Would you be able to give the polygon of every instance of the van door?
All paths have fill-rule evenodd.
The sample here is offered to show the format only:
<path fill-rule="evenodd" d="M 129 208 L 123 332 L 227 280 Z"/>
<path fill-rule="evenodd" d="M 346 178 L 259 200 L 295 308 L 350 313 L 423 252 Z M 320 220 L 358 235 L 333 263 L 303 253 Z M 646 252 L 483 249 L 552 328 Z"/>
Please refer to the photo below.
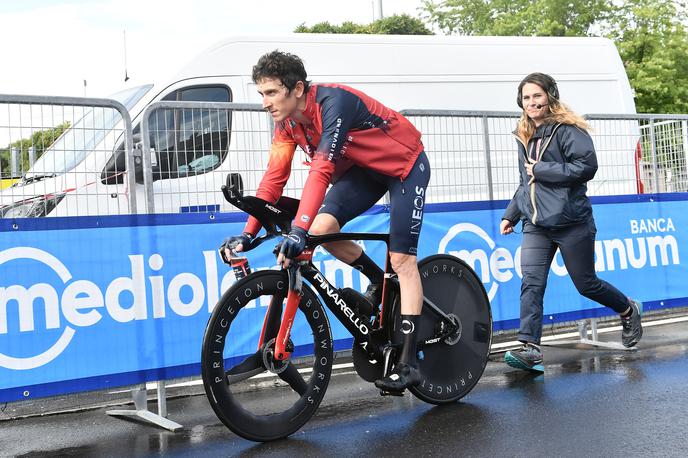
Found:
<path fill-rule="evenodd" d="M 149 123 L 151 150 L 155 153 L 151 156 L 155 213 L 179 212 L 181 203 L 178 195 L 180 190 L 188 189 L 188 179 L 204 174 L 218 167 L 227 155 L 231 118 L 227 116 L 217 116 L 207 110 L 193 109 L 182 110 L 161 110 L 151 113 Z M 207 82 L 191 84 L 187 80 L 185 85 L 176 84 L 159 100 L 168 101 L 230 102 L 233 98 L 231 88 L 224 82 Z M 121 183 L 124 179 L 124 145 L 122 141 L 101 174 L 101 181 L 105 184 Z M 145 199 L 143 183 L 143 173 L 141 164 L 137 163 L 135 169 L 137 186 L 136 193 L 137 201 L 142 210 Z M 140 120 L 133 129 L 134 143 L 140 142 Z"/>

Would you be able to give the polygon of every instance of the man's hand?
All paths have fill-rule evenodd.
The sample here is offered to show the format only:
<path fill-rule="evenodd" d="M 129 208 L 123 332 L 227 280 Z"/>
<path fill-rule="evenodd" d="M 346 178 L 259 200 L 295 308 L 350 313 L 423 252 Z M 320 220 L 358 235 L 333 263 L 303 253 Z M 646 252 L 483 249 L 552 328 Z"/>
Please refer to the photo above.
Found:
<path fill-rule="evenodd" d="M 229 260 L 232 256 L 233 252 L 239 252 L 243 251 L 245 247 L 248 248 L 253 238 L 252 234 L 246 233 L 237 236 L 233 236 L 225 240 L 219 248 L 220 254 L 222 258 L 225 263 L 229 263 Z"/>
<path fill-rule="evenodd" d="M 500 224 L 500 234 L 502 235 L 506 235 L 510 234 L 514 232 L 514 228 L 512 222 L 506 219 L 502 219 L 501 223 Z"/>
<path fill-rule="evenodd" d="M 527 175 L 534 178 L 534 174 L 533 169 L 537 161 L 532 161 L 534 162 L 526 162 L 525 165 Z"/>
<path fill-rule="evenodd" d="M 305 248 L 307 236 L 307 231 L 302 228 L 296 226 L 293 227 L 288 236 L 283 239 L 279 246 L 279 254 L 277 258 L 277 263 L 285 267 L 289 266 L 289 261 L 299 255 Z"/>

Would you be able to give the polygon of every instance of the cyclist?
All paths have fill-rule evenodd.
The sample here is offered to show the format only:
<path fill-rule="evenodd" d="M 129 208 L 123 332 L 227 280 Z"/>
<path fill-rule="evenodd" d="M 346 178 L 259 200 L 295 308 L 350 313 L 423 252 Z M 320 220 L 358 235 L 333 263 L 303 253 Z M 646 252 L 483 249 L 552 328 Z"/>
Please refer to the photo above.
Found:
<path fill-rule="evenodd" d="M 271 113 L 275 126 L 267 169 L 257 189 L 256 196 L 273 203 L 280 198 L 291 171 L 291 162 L 298 144 L 310 159 L 310 170 L 302 192 L 301 200 L 290 234 L 280 242 L 277 262 L 285 266 L 304 249 L 308 232 L 314 235 L 339 232 L 342 226 L 374 205 L 388 191 L 390 195 L 390 260 L 400 282 L 403 344 L 399 362 L 388 376 L 375 382 L 377 387 L 396 394 L 420 382 L 416 356 L 416 332 L 422 307 L 422 286 L 416 262 L 418 239 L 422 222 L 426 188 L 430 177 L 430 167 L 420 139 L 421 135 L 406 118 L 358 90 L 339 84 L 310 84 L 302 60 L 295 55 L 276 50 L 262 56 L 253 68 L 252 77 L 262 98 L 263 107 Z M 326 244 L 325 248 L 337 258 L 362 272 L 372 281 L 364 296 L 375 306 L 380 303 L 384 273 L 353 240 Z M 250 216 L 242 234 L 226 240 L 222 247 L 237 243 L 236 250 L 240 251 L 260 230 L 260 223 Z"/>

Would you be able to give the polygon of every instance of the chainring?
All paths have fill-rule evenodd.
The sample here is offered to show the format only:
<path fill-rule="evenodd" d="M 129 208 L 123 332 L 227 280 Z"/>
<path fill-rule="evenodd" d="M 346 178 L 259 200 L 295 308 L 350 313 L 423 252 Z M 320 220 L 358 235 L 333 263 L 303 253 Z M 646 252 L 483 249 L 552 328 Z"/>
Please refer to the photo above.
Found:
<path fill-rule="evenodd" d="M 354 340 L 352 350 L 353 365 L 358 375 L 363 379 L 369 382 L 373 382 L 383 377 L 384 371 L 384 365 L 382 359 L 376 360 L 375 359 L 371 360 L 368 354 L 361 344 L 361 341 Z"/>

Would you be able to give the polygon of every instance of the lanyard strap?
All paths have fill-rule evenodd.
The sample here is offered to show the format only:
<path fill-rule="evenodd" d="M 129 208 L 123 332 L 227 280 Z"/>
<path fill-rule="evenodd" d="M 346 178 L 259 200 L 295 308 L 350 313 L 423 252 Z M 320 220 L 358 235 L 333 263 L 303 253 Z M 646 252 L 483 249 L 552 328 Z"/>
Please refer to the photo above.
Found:
<path fill-rule="evenodd" d="M 531 144 L 530 152 L 529 156 L 530 156 L 531 161 L 537 161 L 537 159 L 539 155 L 542 138 L 538 138 L 536 143 Z"/>

